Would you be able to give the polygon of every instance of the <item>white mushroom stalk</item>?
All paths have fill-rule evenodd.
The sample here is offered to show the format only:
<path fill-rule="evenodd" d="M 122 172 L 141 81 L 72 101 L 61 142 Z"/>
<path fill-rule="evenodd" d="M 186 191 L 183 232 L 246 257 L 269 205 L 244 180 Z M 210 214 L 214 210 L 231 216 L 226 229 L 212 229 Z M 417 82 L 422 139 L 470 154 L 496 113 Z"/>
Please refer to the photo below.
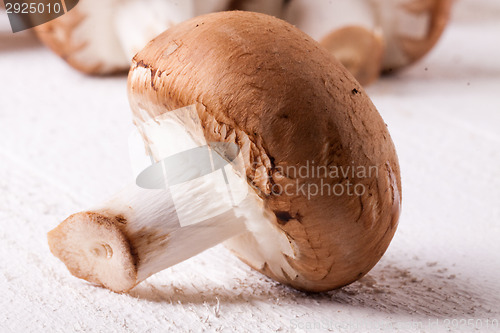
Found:
<path fill-rule="evenodd" d="M 246 170 L 239 170 L 242 166 L 237 157 L 224 166 L 222 155 L 226 158 L 230 152 L 222 150 L 213 142 L 214 149 L 204 150 L 207 145 L 200 146 L 204 141 L 202 130 L 194 128 L 200 124 L 192 121 L 196 116 L 196 108 L 192 106 L 156 118 L 143 124 L 140 130 L 148 146 L 148 153 L 156 163 L 137 177 L 137 183 L 147 188 L 142 188 L 136 184 L 130 185 L 103 204 L 90 210 L 73 215 L 48 234 L 52 253 L 61 258 L 73 257 L 67 265 L 72 274 L 117 292 L 125 292 L 150 276 L 189 258 L 226 240 L 245 233 L 251 233 L 256 243 L 255 255 L 249 259 L 255 267 L 263 267 L 265 258 L 275 257 L 283 271 L 272 272 L 280 276 L 294 276 L 294 271 L 283 258 L 283 253 L 293 259 L 294 255 L 290 242 L 275 228 L 276 216 L 266 209 L 263 202 L 241 176 Z M 210 156 L 211 172 L 206 172 L 205 156 Z"/>

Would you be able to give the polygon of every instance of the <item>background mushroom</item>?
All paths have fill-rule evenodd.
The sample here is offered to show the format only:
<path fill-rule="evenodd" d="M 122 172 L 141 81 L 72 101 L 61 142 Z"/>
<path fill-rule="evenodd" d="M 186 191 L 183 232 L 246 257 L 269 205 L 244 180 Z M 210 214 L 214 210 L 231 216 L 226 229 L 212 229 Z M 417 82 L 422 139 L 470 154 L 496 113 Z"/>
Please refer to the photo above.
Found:
<path fill-rule="evenodd" d="M 129 68 L 133 56 L 140 50 L 153 38 L 173 25 L 198 15 L 225 10 L 234 9 L 260 12 L 278 16 L 282 13 L 283 1 L 279 0 L 261 1 L 257 0 L 189 0 L 185 1 L 165 0 L 119 0 L 115 1 L 81 0 L 76 7 L 61 17 L 35 28 L 40 39 L 73 67 L 85 73 L 92 74 L 108 74 L 125 71 Z"/>
<path fill-rule="evenodd" d="M 363 85 L 375 81 L 382 71 L 389 72 L 411 64 L 427 53 L 437 42 L 448 20 L 452 0 L 354 0 L 350 1 L 336 0 L 331 1 L 313 0 L 214 0 L 206 1 L 196 0 L 184 1 L 164 0 L 128 1 L 124 0 L 99 2 L 95 0 L 81 0 L 78 6 L 62 17 L 36 28 L 37 33 L 44 42 L 71 65 L 81 71 L 91 74 L 107 74 L 126 70 L 130 64 L 130 59 L 151 39 L 171 26 L 195 16 L 206 13 L 227 10 L 240 10 L 260 12 L 283 18 L 309 34 L 334 54 Z"/>
<path fill-rule="evenodd" d="M 182 226 L 175 219 L 172 191 L 148 190 L 132 185 L 100 207 L 71 216 L 48 234 L 51 251 L 65 263 L 72 274 L 119 292 L 127 291 L 145 278 L 227 238 L 226 244 L 237 256 L 254 268 L 280 282 L 301 290 L 322 291 L 340 287 L 359 279 L 371 269 L 383 255 L 396 230 L 401 202 L 401 188 L 398 161 L 393 143 L 383 121 L 363 89 L 346 69 L 325 49 L 300 30 L 283 21 L 267 15 L 247 12 L 222 12 L 198 17 L 177 25 L 157 37 L 135 56 L 129 75 L 128 90 L 134 120 L 156 162 L 187 145 L 214 142 L 236 144 L 240 150 L 245 172 L 243 178 L 249 194 L 230 210 L 194 225 Z M 223 193 L 208 178 L 199 178 L 196 186 L 184 188 L 178 200 L 188 218 L 210 213 L 220 203 Z M 293 175 L 293 170 L 315 166 L 334 168 L 376 168 L 378 172 L 362 175 L 358 173 Z M 311 188 L 321 186 L 359 186 L 366 190 L 360 195 L 341 193 L 312 193 Z M 176 178 L 168 175 L 169 182 Z"/>
<path fill-rule="evenodd" d="M 381 71 L 389 72 L 409 65 L 423 56 L 435 45 L 442 33 L 449 17 L 452 0 L 354 0 L 350 1 L 336 0 L 331 1 L 313 0 L 292 0 L 285 9 L 284 18 L 313 37 L 332 52 L 354 75 L 363 84 L 367 84 L 377 79 Z"/>
<path fill-rule="evenodd" d="M 145 46 L 148 41 L 173 25 L 197 15 L 225 9 L 230 0 L 190 0 L 186 1 L 164 0 L 119 0 L 115 1 L 85 0 L 80 0 L 76 7 L 63 16 L 35 28 L 40 39 L 73 67 L 85 73 L 92 74 L 107 74 L 125 71 L 129 68 L 132 56 Z"/>

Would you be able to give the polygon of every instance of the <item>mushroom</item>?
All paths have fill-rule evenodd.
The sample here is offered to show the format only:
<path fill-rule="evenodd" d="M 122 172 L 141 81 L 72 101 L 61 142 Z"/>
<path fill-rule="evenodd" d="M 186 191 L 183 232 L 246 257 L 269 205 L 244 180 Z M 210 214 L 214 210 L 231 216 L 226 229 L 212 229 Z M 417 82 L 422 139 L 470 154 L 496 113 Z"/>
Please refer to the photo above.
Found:
<path fill-rule="evenodd" d="M 354 75 L 364 85 L 369 84 L 378 78 L 381 71 L 388 72 L 404 67 L 418 60 L 435 45 L 442 33 L 449 17 L 452 0 L 352 0 L 348 1 L 340 0 L 325 1 L 321 0 L 291 0 L 285 11 L 284 18 L 294 24 L 317 40 L 334 54 Z"/>
<path fill-rule="evenodd" d="M 194 16 L 214 11 L 225 10 L 230 0 L 189 0 L 185 1 L 167 0 L 118 0 L 114 1 L 90 0 L 80 0 L 77 6 L 66 14 L 42 25 L 35 27 L 38 36 L 43 42 L 72 66 L 78 70 L 88 74 L 109 74 L 119 72 L 124 72 L 129 68 L 133 55 L 143 48 L 149 40 L 170 27 Z"/>
<path fill-rule="evenodd" d="M 383 66 L 383 71 L 391 71 L 399 69 L 413 63 L 421 58 L 431 50 L 438 41 L 442 34 L 449 20 L 453 0 L 398 0 L 393 7 L 386 1 L 377 0 L 377 14 L 381 23 L 387 42 L 387 50 L 384 55 Z M 393 15 L 391 15 L 391 6 Z"/>
<path fill-rule="evenodd" d="M 70 216 L 47 235 L 52 253 L 64 262 L 72 274 L 117 292 L 125 292 L 153 274 L 223 241 L 228 248 L 248 265 L 277 281 L 301 290 L 317 292 L 341 287 L 361 278 L 378 262 L 390 243 L 398 223 L 401 199 L 400 171 L 395 148 L 384 122 L 362 87 L 330 53 L 307 35 L 287 22 L 267 15 L 251 12 L 229 11 L 200 16 L 177 25 L 158 36 L 134 57 L 128 80 L 128 93 L 134 121 L 155 164 L 151 167 L 164 172 L 166 189 L 132 184 L 100 207 Z M 235 145 L 240 163 L 227 164 L 225 179 L 242 180 L 233 192 L 246 193 L 237 200 L 229 199 L 223 183 L 211 173 L 206 177 L 195 168 L 197 160 L 167 166 L 165 159 L 206 145 L 227 161 L 233 160 L 218 145 Z"/>

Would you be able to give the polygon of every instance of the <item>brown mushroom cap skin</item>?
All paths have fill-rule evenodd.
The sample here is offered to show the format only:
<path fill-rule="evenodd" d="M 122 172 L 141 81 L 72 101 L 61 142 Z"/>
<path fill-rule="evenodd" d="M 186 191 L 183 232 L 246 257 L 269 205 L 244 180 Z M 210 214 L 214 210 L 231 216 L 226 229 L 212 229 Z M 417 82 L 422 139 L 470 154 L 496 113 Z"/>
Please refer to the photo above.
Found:
<path fill-rule="evenodd" d="M 204 15 L 179 24 L 160 35 L 135 56 L 129 75 L 128 92 L 136 123 L 181 107 L 194 104 L 201 105 L 198 111 L 208 141 L 236 142 L 246 152 L 247 178 L 268 207 L 276 214 L 278 227 L 286 234 L 295 251 L 295 258 L 287 257 L 288 262 L 297 271 L 297 276 L 278 277 L 269 270 L 270 263 L 256 269 L 281 282 L 301 290 L 319 292 L 344 286 L 362 277 L 377 263 L 387 248 L 396 230 L 401 202 L 401 186 L 399 166 L 395 148 L 384 122 L 361 86 L 333 56 L 310 37 L 286 22 L 263 14 L 233 11 Z M 321 179 L 331 185 L 342 183 L 363 184 L 367 190 L 362 196 L 336 195 L 315 196 L 309 200 L 295 185 L 320 184 L 321 178 L 295 179 L 279 172 L 289 166 L 303 166 L 308 164 L 341 167 L 355 166 L 379 168 L 376 176 L 360 178 L 354 177 Z M 253 250 L 251 244 L 234 250 L 243 261 Z M 291 184 L 290 195 L 274 193 L 272 188 Z"/>

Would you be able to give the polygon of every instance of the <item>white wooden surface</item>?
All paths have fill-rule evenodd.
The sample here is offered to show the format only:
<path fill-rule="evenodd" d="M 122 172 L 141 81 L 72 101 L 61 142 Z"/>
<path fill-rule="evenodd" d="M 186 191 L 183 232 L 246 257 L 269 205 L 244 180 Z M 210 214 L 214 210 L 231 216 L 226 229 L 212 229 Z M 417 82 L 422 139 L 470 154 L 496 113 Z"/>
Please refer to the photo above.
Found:
<path fill-rule="evenodd" d="M 90 285 L 71 276 L 60 262 L 49 253 L 45 234 L 67 216 L 106 198 L 131 179 L 127 143 L 131 123 L 123 77 L 89 78 L 75 72 L 28 35 L 13 35 L 8 32 L 5 14 L 0 14 L 0 332 L 46 332 L 91 331 L 108 332 L 211 331 L 318 331 L 329 330 L 347 332 L 382 331 L 447 331 L 450 326 L 446 319 L 478 319 L 473 324 L 485 326 L 500 318 L 500 8 L 498 1 L 463 0 L 458 2 L 453 21 L 438 47 L 423 61 L 396 76 L 385 78 L 367 90 L 388 125 L 399 152 L 403 179 L 403 211 L 398 231 L 385 257 L 365 278 L 343 289 L 321 294 L 308 295 L 279 285 L 251 270 L 219 246 L 151 278 L 126 295 L 119 295 Z M 478 330 L 458 322 L 462 330 Z"/>

